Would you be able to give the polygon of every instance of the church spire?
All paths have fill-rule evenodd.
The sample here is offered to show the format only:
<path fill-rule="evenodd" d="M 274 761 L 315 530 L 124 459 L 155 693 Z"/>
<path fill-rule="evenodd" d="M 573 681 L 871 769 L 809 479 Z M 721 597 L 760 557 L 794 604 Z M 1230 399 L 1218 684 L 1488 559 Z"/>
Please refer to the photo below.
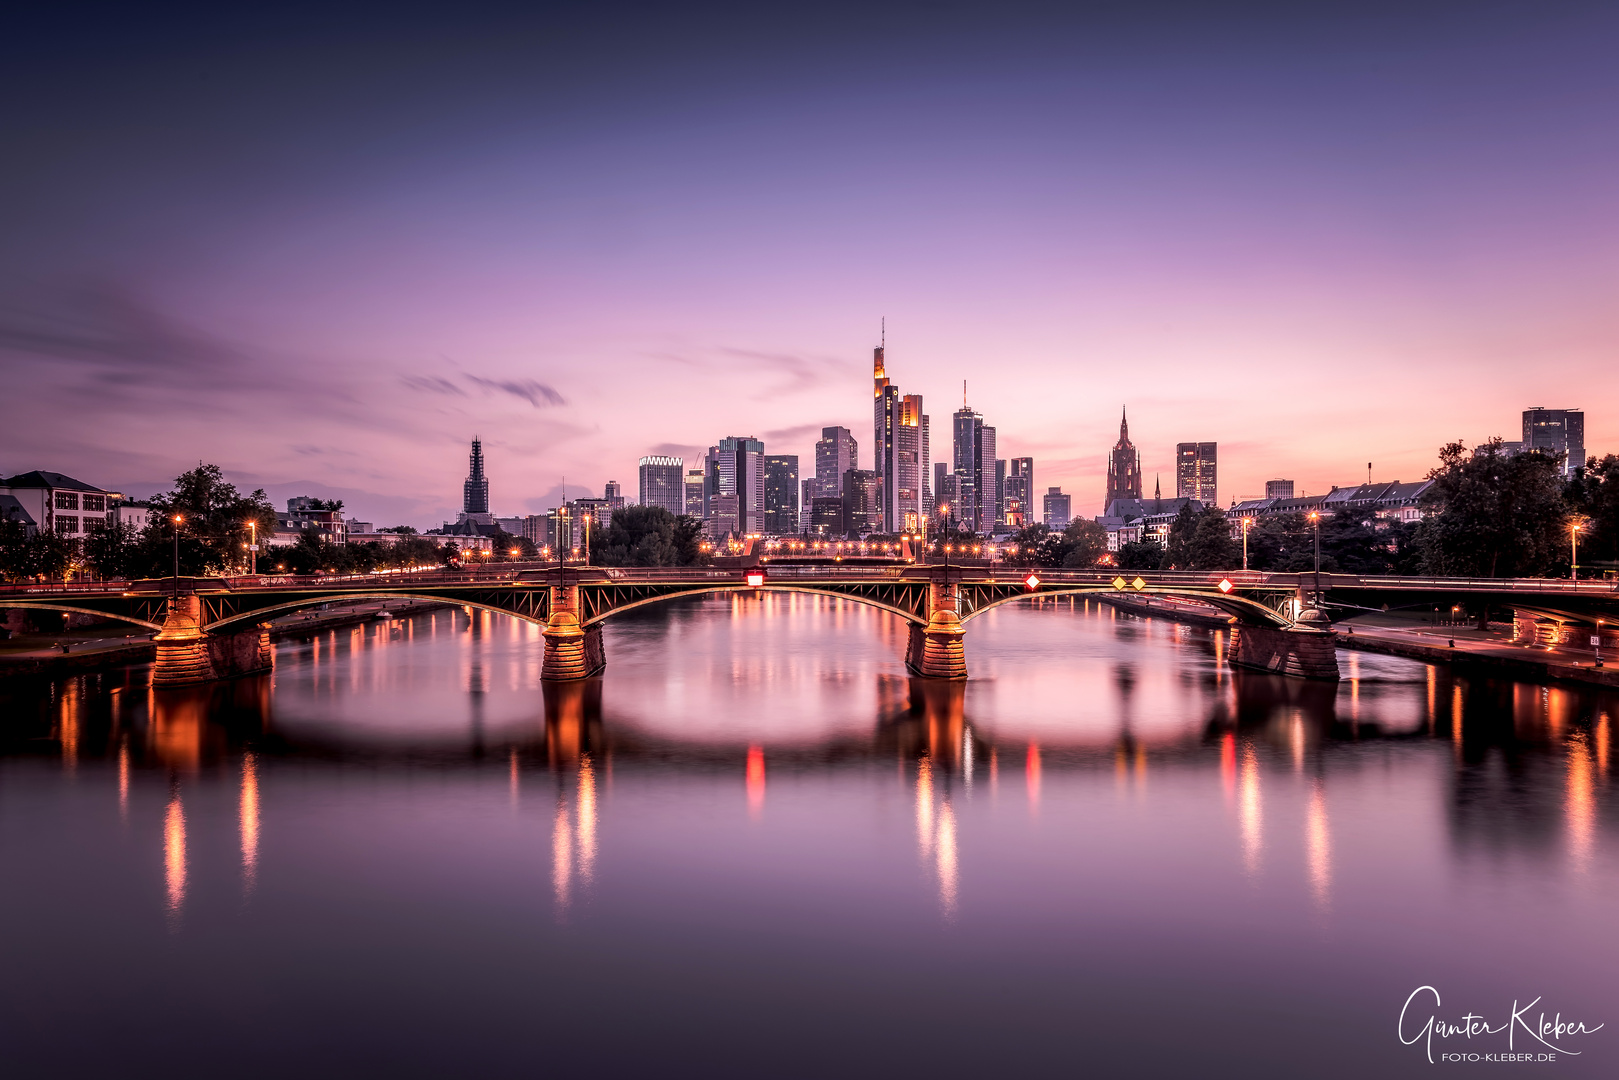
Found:
<path fill-rule="evenodd" d="M 1155 473 L 1155 493 L 1154 497 L 1155 501 L 1161 501 L 1161 482 L 1160 475 Z"/>

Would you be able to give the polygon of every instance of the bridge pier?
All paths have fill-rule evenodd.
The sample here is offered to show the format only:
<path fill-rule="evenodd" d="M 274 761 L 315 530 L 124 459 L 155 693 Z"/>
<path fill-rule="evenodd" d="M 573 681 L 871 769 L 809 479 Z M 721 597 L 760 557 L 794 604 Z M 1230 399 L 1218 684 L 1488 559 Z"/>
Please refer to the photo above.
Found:
<path fill-rule="evenodd" d="M 944 580 L 934 579 L 929 586 L 929 618 L 926 626 L 911 624 L 906 661 L 907 667 L 918 675 L 926 678 L 963 679 L 967 677 L 964 643 L 965 630 L 959 617 L 957 592 L 947 573 Z"/>
<path fill-rule="evenodd" d="M 1295 626 L 1284 628 L 1239 624 L 1233 626 L 1231 643 L 1227 656 L 1230 664 L 1304 678 L 1337 681 L 1341 678 L 1336 659 L 1336 635 L 1325 615 L 1318 609 L 1313 608 L 1303 613 Z"/>
<path fill-rule="evenodd" d="M 190 594 L 169 597 L 163 629 L 155 636 L 157 651 L 152 680 L 154 688 L 187 685 L 267 671 L 273 667 L 273 652 L 267 623 L 235 633 L 209 634 L 202 629 L 202 611 L 200 597 Z"/>
<path fill-rule="evenodd" d="M 550 615 L 543 631 L 544 651 L 542 678 L 551 681 L 565 681 L 583 679 L 597 674 L 605 668 L 605 652 L 599 624 L 581 626 L 578 616 L 578 585 L 551 587 Z"/>

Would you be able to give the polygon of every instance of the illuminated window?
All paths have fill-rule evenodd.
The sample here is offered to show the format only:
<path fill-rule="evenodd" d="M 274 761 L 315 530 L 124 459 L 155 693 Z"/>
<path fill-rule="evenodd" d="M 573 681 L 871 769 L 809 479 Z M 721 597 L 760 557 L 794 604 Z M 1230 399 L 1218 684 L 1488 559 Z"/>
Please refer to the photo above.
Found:
<path fill-rule="evenodd" d="M 79 517 L 70 515 L 60 516 L 55 517 L 55 530 L 59 535 L 68 534 L 76 534 L 79 530 Z"/>
<path fill-rule="evenodd" d="M 64 509 L 71 510 L 78 510 L 78 494 L 73 492 L 59 491 L 55 493 L 55 508 L 60 510 Z"/>

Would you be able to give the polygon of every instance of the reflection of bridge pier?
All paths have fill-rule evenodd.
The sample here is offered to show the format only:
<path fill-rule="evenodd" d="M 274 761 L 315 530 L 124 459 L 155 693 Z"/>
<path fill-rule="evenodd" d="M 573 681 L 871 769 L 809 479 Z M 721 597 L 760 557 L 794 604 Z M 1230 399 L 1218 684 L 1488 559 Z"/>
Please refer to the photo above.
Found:
<path fill-rule="evenodd" d="M 548 762 L 554 768 L 573 767 L 584 755 L 602 746 L 600 681 L 579 680 L 546 683 L 543 688 L 546 745 Z"/>

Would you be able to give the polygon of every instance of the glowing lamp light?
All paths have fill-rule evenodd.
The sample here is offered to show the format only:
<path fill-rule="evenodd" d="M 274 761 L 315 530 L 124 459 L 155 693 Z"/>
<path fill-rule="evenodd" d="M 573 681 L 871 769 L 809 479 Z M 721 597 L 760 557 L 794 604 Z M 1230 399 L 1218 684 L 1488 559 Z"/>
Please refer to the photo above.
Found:
<path fill-rule="evenodd" d="M 1229 593 L 1233 587 L 1233 583 L 1226 579 L 1222 578 L 1222 580 L 1218 583 L 1218 587 L 1222 593 Z"/>
<path fill-rule="evenodd" d="M 765 574 L 761 571 L 751 571 L 746 575 L 746 580 L 749 587 L 756 588 L 760 588 L 764 584 L 765 578 Z"/>
<path fill-rule="evenodd" d="M 1040 583 L 1040 579 L 1036 575 L 1031 573 L 1024 581 L 1028 589 L 1033 590 L 1037 589 Z"/>

